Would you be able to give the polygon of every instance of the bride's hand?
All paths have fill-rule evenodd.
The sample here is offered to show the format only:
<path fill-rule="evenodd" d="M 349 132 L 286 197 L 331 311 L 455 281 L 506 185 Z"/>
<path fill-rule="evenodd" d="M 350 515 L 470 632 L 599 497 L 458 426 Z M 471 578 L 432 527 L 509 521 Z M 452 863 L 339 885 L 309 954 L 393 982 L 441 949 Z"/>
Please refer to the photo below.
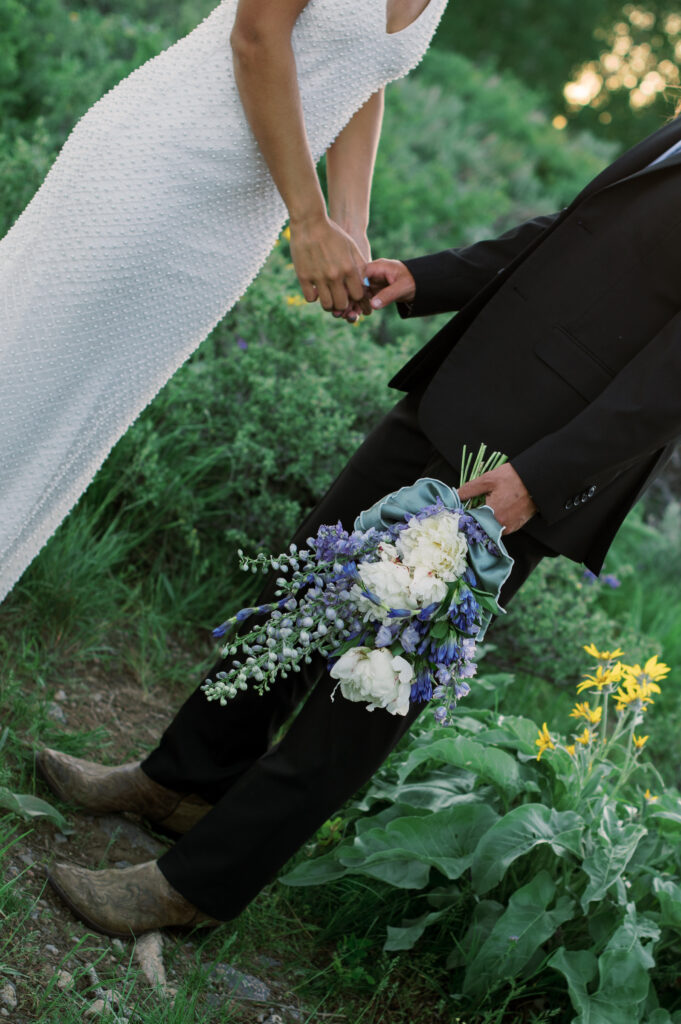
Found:
<path fill-rule="evenodd" d="M 371 296 L 365 286 L 364 297 L 357 302 L 351 302 L 343 312 L 334 311 L 333 315 L 337 318 L 341 317 L 350 323 L 354 323 L 362 316 L 369 316 L 372 311 L 370 300 Z M 367 265 L 371 259 L 371 246 L 366 232 L 356 232 L 349 230 L 348 232 L 353 240 L 359 253 L 359 258 Z"/>
<path fill-rule="evenodd" d="M 353 238 L 326 216 L 291 223 L 290 247 L 292 260 L 304 296 L 308 302 L 319 300 L 325 310 L 343 313 L 354 302 L 360 302 L 365 297 L 365 289 L 362 282 L 366 261 Z"/>

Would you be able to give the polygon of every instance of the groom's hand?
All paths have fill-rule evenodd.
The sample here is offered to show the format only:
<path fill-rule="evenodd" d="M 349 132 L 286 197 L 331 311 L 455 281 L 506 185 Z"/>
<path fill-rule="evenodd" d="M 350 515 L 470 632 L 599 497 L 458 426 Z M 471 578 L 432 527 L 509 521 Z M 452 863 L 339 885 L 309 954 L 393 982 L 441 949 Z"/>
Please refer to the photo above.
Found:
<path fill-rule="evenodd" d="M 371 304 L 372 309 L 381 309 L 395 301 L 412 302 L 415 296 L 415 281 L 411 273 L 403 263 L 397 260 L 379 259 L 367 264 L 365 270 L 366 276 L 370 282 Z"/>
<path fill-rule="evenodd" d="M 459 489 L 458 493 L 461 500 L 465 501 L 475 496 L 484 495 L 486 499 L 486 504 L 491 507 L 497 520 L 505 529 L 505 534 L 510 534 L 521 528 L 538 510 L 522 480 L 511 464 L 507 462 L 496 468 L 470 481 Z"/>

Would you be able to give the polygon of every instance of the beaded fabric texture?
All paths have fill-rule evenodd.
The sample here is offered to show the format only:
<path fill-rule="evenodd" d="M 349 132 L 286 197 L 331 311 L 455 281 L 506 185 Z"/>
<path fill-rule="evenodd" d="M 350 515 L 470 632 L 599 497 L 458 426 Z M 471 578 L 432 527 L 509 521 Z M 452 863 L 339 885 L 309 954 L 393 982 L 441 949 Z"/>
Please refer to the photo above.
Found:
<path fill-rule="evenodd" d="M 1 601 L 91 481 L 110 450 L 151 399 L 244 292 L 261 267 L 286 220 L 286 211 L 247 123 L 234 80 L 229 41 L 237 0 L 224 0 L 194 31 L 128 76 L 90 108 L 77 123 L 39 191 L 0 244 L 0 596 Z M 311 0 L 294 25 L 293 40 L 306 125 L 313 156 L 318 160 L 358 108 L 381 86 L 407 73 L 424 55 L 447 1 L 433 0 L 410 27 L 392 36 L 385 33 L 385 0 Z"/>

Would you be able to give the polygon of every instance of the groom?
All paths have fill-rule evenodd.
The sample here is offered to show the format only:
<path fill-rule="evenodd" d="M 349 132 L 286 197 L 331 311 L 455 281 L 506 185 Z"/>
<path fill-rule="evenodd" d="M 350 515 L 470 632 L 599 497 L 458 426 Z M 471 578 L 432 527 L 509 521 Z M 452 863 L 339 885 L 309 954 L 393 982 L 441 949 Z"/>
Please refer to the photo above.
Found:
<path fill-rule="evenodd" d="M 508 455 L 510 462 L 463 487 L 462 498 L 484 493 L 506 531 L 504 539 L 516 565 L 500 596 L 505 605 L 543 555 L 562 553 L 598 572 L 613 536 L 639 494 L 664 463 L 681 431 L 681 279 L 678 256 L 681 233 L 681 120 L 675 120 L 622 156 L 586 187 L 568 208 L 553 216 L 536 218 L 494 240 L 405 262 L 378 260 L 368 266 L 376 309 L 398 300 L 404 317 L 461 310 L 398 374 L 391 385 L 408 393 L 370 435 L 296 535 L 303 542 L 323 522 L 351 524 L 358 513 L 385 494 L 428 474 L 456 486 L 462 444 L 475 451 L 481 442 Z M 225 710 L 208 703 L 200 688 L 184 705 L 145 762 L 109 769 L 45 750 L 38 761 L 49 784 L 60 796 L 95 811 L 132 810 L 185 835 L 159 860 L 128 869 L 93 872 L 63 864 L 51 868 L 51 883 L 79 916 L 103 932 L 124 934 L 167 925 L 234 918 L 313 832 L 374 773 L 422 708 L 414 704 L 405 719 L 329 696 L 332 685 L 319 658 L 302 674 L 282 680 L 263 696 L 243 691 Z M 273 742 L 279 729 L 306 694 L 307 699 L 282 740 Z"/>

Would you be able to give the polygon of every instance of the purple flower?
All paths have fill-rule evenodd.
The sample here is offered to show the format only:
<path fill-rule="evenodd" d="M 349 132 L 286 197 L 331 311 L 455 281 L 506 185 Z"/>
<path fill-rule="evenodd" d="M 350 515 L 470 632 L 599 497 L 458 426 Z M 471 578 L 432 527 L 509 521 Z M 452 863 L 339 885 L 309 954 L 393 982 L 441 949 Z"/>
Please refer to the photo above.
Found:
<path fill-rule="evenodd" d="M 243 337 L 238 336 L 236 340 L 238 347 L 245 352 L 248 348 L 248 344 Z"/>
<path fill-rule="evenodd" d="M 606 574 L 601 577 L 602 582 L 611 588 L 615 589 L 621 586 L 621 582 L 617 576 L 613 574 Z"/>
<path fill-rule="evenodd" d="M 417 626 L 413 623 L 411 623 L 403 630 L 400 636 L 400 640 L 405 652 L 410 653 L 414 652 L 421 639 L 421 634 Z"/>
<path fill-rule="evenodd" d="M 435 719 L 439 724 L 443 724 L 447 717 L 447 709 L 441 706 L 435 709 L 434 715 Z"/>
<path fill-rule="evenodd" d="M 470 685 L 464 681 L 465 682 L 459 682 L 457 681 L 454 686 L 454 690 L 457 700 L 462 698 L 466 696 L 470 693 Z"/>
<path fill-rule="evenodd" d="M 582 576 L 583 580 L 588 583 L 593 583 L 598 580 L 598 576 L 588 569 L 584 569 Z"/>
<path fill-rule="evenodd" d="M 393 641 L 393 634 L 391 629 L 387 625 L 382 625 L 376 635 L 375 643 L 376 647 L 388 647 Z"/>
<path fill-rule="evenodd" d="M 453 625 L 462 632 L 470 634 L 474 632 L 475 621 L 479 613 L 479 606 L 473 595 L 470 591 L 465 590 L 460 596 L 457 604 L 454 604 L 449 611 L 448 616 Z"/>
<path fill-rule="evenodd" d="M 412 685 L 410 698 L 412 703 L 429 701 L 433 694 L 431 673 L 426 670 L 423 670 L 418 673 L 416 680 Z"/>
<path fill-rule="evenodd" d="M 441 602 L 437 601 L 439 602 L 434 602 L 429 605 L 421 610 L 418 615 L 418 619 L 422 622 L 425 622 L 429 620 L 433 614 L 437 611 L 440 606 Z"/>
<path fill-rule="evenodd" d="M 245 621 L 256 613 L 256 609 L 251 607 L 241 609 L 236 616 L 236 623 L 241 623 Z"/>

